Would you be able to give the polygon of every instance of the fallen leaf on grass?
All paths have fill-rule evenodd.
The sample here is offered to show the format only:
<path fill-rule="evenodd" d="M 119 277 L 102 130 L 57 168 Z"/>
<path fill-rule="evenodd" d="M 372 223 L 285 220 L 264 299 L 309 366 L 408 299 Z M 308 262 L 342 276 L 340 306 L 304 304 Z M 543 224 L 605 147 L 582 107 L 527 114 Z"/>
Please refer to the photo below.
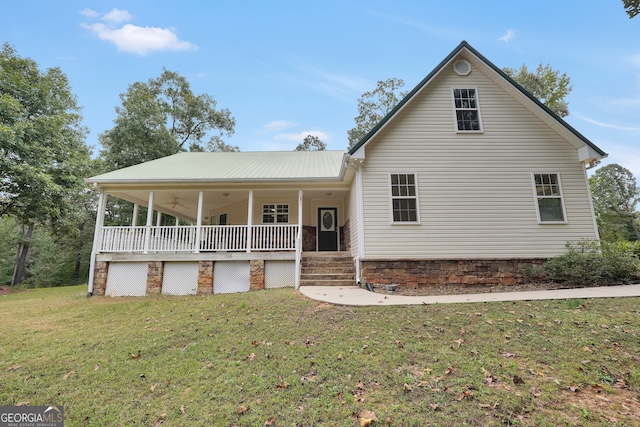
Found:
<path fill-rule="evenodd" d="M 184 406 L 184 405 L 181 405 L 180 409 L 180 413 L 183 414 L 187 413 L 186 412 L 186 410 Z"/>
<path fill-rule="evenodd" d="M 258 341 L 254 340 L 251 344 L 256 347 L 260 345 Z"/>
<path fill-rule="evenodd" d="M 249 361 L 253 361 L 256 356 L 255 353 L 251 353 L 247 358 Z"/>
<path fill-rule="evenodd" d="M 516 384 L 524 384 L 524 380 L 520 377 L 516 375 L 514 375 L 513 378 L 513 383 Z"/>
<path fill-rule="evenodd" d="M 302 383 L 309 382 L 317 382 L 317 376 L 313 375 L 308 377 L 306 376 L 301 377 L 301 381 Z"/>
<path fill-rule="evenodd" d="M 96 365 L 93 367 L 93 371 L 96 371 L 100 369 L 100 365 Z"/>
<path fill-rule="evenodd" d="M 69 372 L 63 376 L 63 380 L 67 380 L 69 376 L 75 373 L 76 372 L 72 370 L 72 371 Z"/>
<path fill-rule="evenodd" d="M 137 354 L 130 354 L 130 358 L 133 359 L 137 359 L 141 357 L 141 351 L 139 350 Z"/>
<path fill-rule="evenodd" d="M 435 403 L 430 403 L 429 406 L 435 411 L 439 409 L 439 405 Z"/>
<path fill-rule="evenodd" d="M 489 404 L 479 404 L 479 407 L 486 409 L 496 409 L 498 406 L 498 402 L 495 402 L 493 405 Z"/>
<path fill-rule="evenodd" d="M 242 405 L 236 410 L 237 414 L 241 415 L 245 413 L 250 410 L 250 406 Z"/>
<path fill-rule="evenodd" d="M 283 382 L 281 378 L 281 383 L 277 385 L 276 384 L 276 389 L 285 389 L 289 387 L 291 385 L 288 382 L 284 381 Z"/>
<path fill-rule="evenodd" d="M 404 391 L 407 392 L 411 392 L 413 390 L 413 386 L 406 383 L 404 383 Z"/>
<path fill-rule="evenodd" d="M 151 385 L 150 390 L 151 391 L 153 392 L 157 386 L 158 384 L 159 383 L 155 383 Z"/>
<path fill-rule="evenodd" d="M 19 402 L 14 406 L 26 406 L 30 404 L 30 402 L 28 401 L 21 401 L 23 402 Z"/>
<path fill-rule="evenodd" d="M 359 419 L 360 427 L 367 427 L 371 426 L 374 421 L 378 422 L 378 419 L 375 413 L 375 412 L 368 410 L 364 410 L 361 414 L 360 412 Z"/>
<path fill-rule="evenodd" d="M 18 369 L 22 366 L 20 365 L 15 365 L 13 366 L 12 366 L 8 368 L 7 367 L 7 371 L 13 371 Z"/>
<path fill-rule="evenodd" d="M 275 424 L 275 417 L 272 417 L 266 420 L 264 425 L 267 426 L 271 426 Z"/>

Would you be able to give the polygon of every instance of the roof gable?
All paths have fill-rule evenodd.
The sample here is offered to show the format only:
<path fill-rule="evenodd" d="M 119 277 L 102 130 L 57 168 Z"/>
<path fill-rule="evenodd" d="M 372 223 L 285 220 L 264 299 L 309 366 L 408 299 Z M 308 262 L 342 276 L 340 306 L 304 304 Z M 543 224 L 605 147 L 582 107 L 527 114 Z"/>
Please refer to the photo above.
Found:
<path fill-rule="evenodd" d="M 515 98 L 519 98 L 529 109 L 552 128 L 569 140 L 578 150 L 581 160 L 591 159 L 596 160 L 604 158 L 607 154 L 590 141 L 531 94 L 466 42 L 463 41 L 446 57 L 415 87 L 402 99 L 390 113 L 386 116 L 366 135 L 353 147 L 349 150 L 349 154 L 355 155 L 383 128 L 420 92 L 448 65 L 456 58 L 462 55 L 474 60 L 475 63 L 485 69 L 484 72 L 493 76 L 494 81 Z"/>

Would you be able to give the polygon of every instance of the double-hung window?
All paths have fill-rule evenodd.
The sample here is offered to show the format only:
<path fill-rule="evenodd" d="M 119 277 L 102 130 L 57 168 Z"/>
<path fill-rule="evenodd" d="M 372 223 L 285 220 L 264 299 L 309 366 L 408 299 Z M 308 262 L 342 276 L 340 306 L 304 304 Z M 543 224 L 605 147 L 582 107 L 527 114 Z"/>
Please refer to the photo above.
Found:
<path fill-rule="evenodd" d="M 476 88 L 453 88 L 453 96 L 456 124 L 457 132 L 482 132 L 482 126 Z"/>
<path fill-rule="evenodd" d="M 533 173 L 533 179 L 537 208 L 538 219 L 540 223 L 565 223 L 566 219 L 559 173 Z"/>
<path fill-rule="evenodd" d="M 418 200 L 417 175 L 412 173 L 406 174 L 390 174 L 392 216 L 392 223 L 419 223 Z"/>
<path fill-rule="evenodd" d="M 289 223 L 289 204 L 264 204 L 262 211 L 262 223 L 266 224 L 283 223 Z"/>

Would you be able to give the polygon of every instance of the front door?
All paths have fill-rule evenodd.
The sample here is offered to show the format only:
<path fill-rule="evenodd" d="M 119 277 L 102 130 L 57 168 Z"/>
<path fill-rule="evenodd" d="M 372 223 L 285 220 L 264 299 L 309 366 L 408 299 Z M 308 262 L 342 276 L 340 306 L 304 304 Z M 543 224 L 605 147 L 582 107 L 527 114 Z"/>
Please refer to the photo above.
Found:
<path fill-rule="evenodd" d="M 338 235 L 337 212 L 337 208 L 318 208 L 318 251 L 338 251 Z"/>

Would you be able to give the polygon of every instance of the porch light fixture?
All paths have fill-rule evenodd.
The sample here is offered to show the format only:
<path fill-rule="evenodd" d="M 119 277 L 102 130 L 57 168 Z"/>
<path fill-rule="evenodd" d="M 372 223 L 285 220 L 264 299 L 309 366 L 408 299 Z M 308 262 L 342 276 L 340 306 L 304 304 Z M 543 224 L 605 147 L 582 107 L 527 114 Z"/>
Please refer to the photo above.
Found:
<path fill-rule="evenodd" d="M 230 193 L 226 192 L 225 192 L 221 194 L 225 197 L 228 197 Z"/>
<path fill-rule="evenodd" d="M 331 196 L 333 194 L 330 192 L 324 193 L 328 196 Z"/>

